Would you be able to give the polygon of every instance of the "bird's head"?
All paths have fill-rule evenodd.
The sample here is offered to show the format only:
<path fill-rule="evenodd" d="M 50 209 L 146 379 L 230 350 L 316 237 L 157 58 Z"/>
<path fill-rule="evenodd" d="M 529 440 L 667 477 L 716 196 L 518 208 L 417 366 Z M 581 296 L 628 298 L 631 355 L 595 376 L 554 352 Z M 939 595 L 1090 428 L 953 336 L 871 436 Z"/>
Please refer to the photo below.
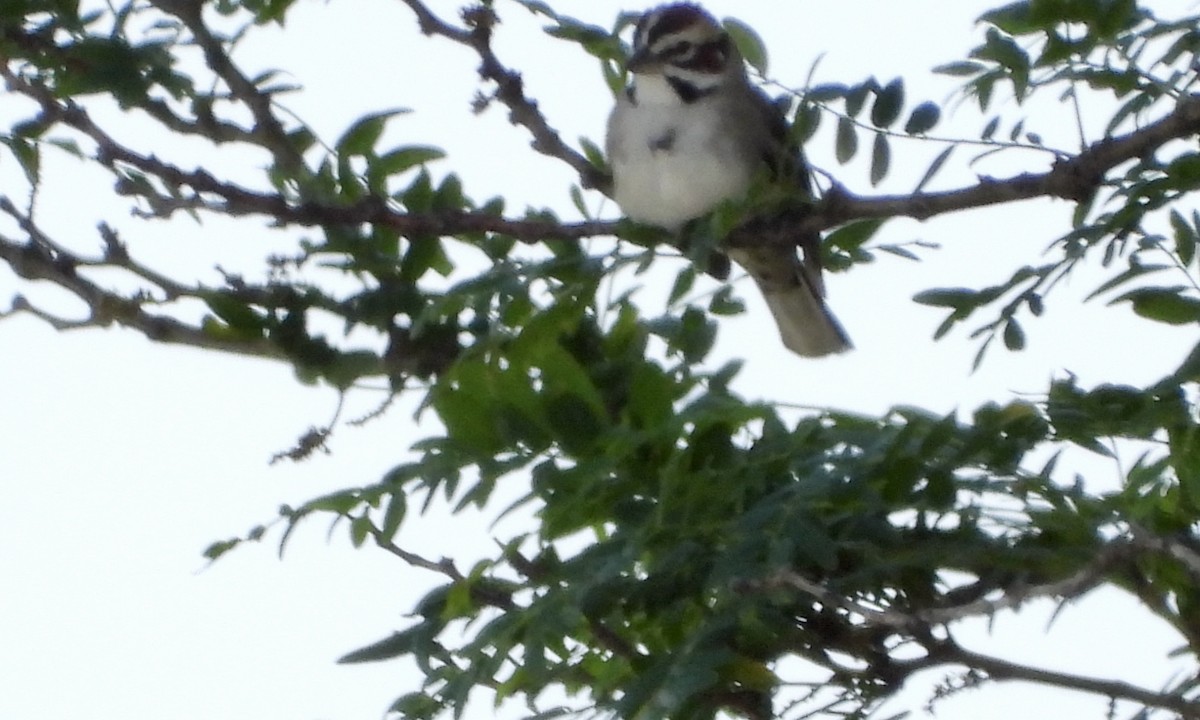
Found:
<path fill-rule="evenodd" d="M 686 100 L 707 94 L 729 81 L 744 78 L 744 64 L 730 36 L 710 14 L 697 5 L 689 3 L 676 3 L 657 7 L 645 13 L 637 23 L 633 43 L 633 52 L 626 67 L 637 78 L 663 78 Z"/>

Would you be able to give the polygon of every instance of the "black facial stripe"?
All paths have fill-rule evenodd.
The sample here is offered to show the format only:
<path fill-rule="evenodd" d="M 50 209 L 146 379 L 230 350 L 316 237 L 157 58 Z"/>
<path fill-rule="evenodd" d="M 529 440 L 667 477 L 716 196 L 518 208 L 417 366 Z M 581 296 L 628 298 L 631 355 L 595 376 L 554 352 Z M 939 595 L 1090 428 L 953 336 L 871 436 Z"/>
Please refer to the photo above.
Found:
<path fill-rule="evenodd" d="M 717 90 L 716 86 L 708 88 L 700 88 L 693 84 L 687 81 L 667 74 L 666 79 L 680 99 L 687 104 L 695 102 L 713 93 Z"/>
<path fill-rule="evenodd" d="M 683 56 L 689 54 L 693 47 L 693 43 L 686 41 L 680 41 L 666 48 L 660 52 L 656 53 L 660 58 L 668 59 L 677 56 Z"/>

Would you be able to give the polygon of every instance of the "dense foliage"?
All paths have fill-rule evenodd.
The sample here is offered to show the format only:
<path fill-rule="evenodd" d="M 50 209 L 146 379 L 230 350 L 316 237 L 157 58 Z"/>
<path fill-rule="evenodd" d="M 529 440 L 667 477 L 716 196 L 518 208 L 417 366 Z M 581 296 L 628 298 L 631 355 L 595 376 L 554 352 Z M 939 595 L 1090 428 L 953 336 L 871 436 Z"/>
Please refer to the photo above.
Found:
<path fill-rule="evenodd" d="M 399 688 L 394 711 L 407 719 L 461 711 L 473 689 L 524 699 L 542 716 L 594 710 L 626 717 L 866 715 L 916 673 L 944 667 L 945 691 L 1019 678 L 1105 696 L 1166 715 L 1200 718 L 1195 657 L 1200 651 L 1200 429 L 1197 413 L 1200 346 L 1173 372 L 1144 387 L 1055 379 L 1042 393 L 947 416 L 905 406 L 875 418 L 833 410 L 800 414 L 740 397 L 732 387 L 741 367 L 705 362 L 722 317 L 742 310 L 730 287 L 695 300 L 704 261 L 678 272 L 665 308 L 607 289 L 614 275 L 645 272 L 677 249 L 703 261 L 717 242 L 745 241 L 746 213 L 769 207 L 778 222 L 827 231 L 827 266 L 849 272 L 881 251 L 910 256 L 911 250 L 879 239 L 884 219 L 932 215 L 1043 196 L 1074 202 L 1074 219 L 1044 257 L 991 288 L 931 288 L 915 300 L 947 311 L 939 335 L 970 322 L 981 349 L 1020 351 L 1059 283 L 1082 266 L 1105 267 L 1109 278 L 1095 293 L 1145 320 L 1194 330 L 1200 322 L 1200 212 L 1193 209 L 1200 179 L 1197 17 L 1163 19 L 1127 0 L 1017 2 L 982 16 L 982 40 L 968 58 L 938 69 L 962 80 L 962 96 L 991 118 L 980 137 L 948 143 L 912 195 L 871 197 L 828 182 L 815 204 L 732 209 L 676 238 L 621 222 L 561 220 L 548 210 L 513 214 L 503 198 L 473 199 L 458 176 L 424 167 L 444 152 L 426 144 L 381 145 L 395 111 L 364 107 L 360 120 L 329 144 L 274 101 L 285 89 L 274 72 L 250 77 L 233 59 L 239 38 L 285 22 L 293 0 L 135 1 L 90 10 L 70 0 L 10 0 L 0 18 L 6 99 L 25 113 L 0 131 L 6 159 L 19 163 L 28 186 L 3 189 L 0 258 L 21 278 L 55 284 L 86 306 L 84 317 L 65 317 L 17 295 L 9 312 L 34 314 L 63 330 L 118 323 L 157 341 L 284 360 L 304 379 L 352 392 L 363 379 L 385 378 L 393 392 L 419 392 L 432 434 L 412 448 L 418 455 L 377 480 L 282 510 L 283 542 L 305 517 L 343 518 L 355 545 L 372 544 L 443 579 L 415 610 L 416 622 L 344 658 L 350 662 L 412 657 L 426 678 L 420 688 Z M 185 214 L 253 219 L 309 231 L 289 254 L 272 256 L 262 281 L 228 272 L 218 285 L 165 276 L 146 263 L 112 224 L 100 224 L 95 257 L 40 229 L 38 195 L 46 154 L 64 153 L 103 173 L 147 222 Z M 955 641 L 955 625 L 1042 597 L 1072 599 L 1103 586 L 1119 588 L 1174 628 L 1194 671 L 1158 689 L 1027 666 L 981 654 Z M 496 0 L 441 18 L 418 0 L 406 0 L 417 28 L 478 57 L 484 104 L 501 104 L 533 138 L 535 151 L 560 159 L 578 174 L 577 198 L 608 188 L 604 159 L 594 143 L 565 144 L 491 43 L 505 13 L 535 13 L 553 35 L 596 57 L 611 88 L 621 87 L 625 16 L 607 29 L 581 23 L 535 0 Z M 815 82 L 789 98 L 796 140 L 811 141 L 832 118 L 838 161 L 866 154 L 872 185 L 889 175 L 892 142 L 925 138 L 939 125 L 938 105 L 907 100 L 903 81 Z M 442 502 L 508 513 L 492 497 L 501 481 L 526 488 L 518 502 L 537 522 L 466 571 L 399 546 L 394 540 L 412 506 Z M 1023 102 L 1049 95 L 1109 109 L 1104 138 L 1061 151 L 993 108 L 997 97 Z M 264 169 L 249 179 L 183 163 L 119 130 L 128 117 L 218 148 L 244 148 Z M 1056 158 L 1052 170 L 926 192 L 928 181 L 960 155 L 1039 147 Z M 1110 455 L 1115 442 L 1143 450 L 1116 490 L 1099 490 L 1064 467 L 1075 449 Z M 749 62 L 765 71 L 766 51 L 750 27 L 729 23 Z M 306 435 L 289 455 L 297 460 L 321 446 L 331 427 Z M 208 548 L 213 559 L 266 528 Z M 355 342 L 330 339 L 331 316 Z"/>

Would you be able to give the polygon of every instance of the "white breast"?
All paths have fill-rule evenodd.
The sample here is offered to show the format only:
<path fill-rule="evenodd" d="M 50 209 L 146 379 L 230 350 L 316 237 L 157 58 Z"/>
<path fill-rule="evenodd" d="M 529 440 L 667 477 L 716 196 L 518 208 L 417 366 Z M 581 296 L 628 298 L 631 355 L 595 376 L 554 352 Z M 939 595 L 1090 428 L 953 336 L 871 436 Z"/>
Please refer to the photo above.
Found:
<path fill-rule="evenodd" d="M 615 200 L 628 217 L 636 221 L 673 229 L 712 210 L 721 201 L 742 196 L 750 185 L 752 164 L 725 134 L 715 104 L 704 100 L 690 104 L 681 104 L 666 83 L 649 83 L 639 77 L 638 104 L 634 105 L 623 98 L 614 113 L 609 130 L 609 146 L 615 181 Z"/>

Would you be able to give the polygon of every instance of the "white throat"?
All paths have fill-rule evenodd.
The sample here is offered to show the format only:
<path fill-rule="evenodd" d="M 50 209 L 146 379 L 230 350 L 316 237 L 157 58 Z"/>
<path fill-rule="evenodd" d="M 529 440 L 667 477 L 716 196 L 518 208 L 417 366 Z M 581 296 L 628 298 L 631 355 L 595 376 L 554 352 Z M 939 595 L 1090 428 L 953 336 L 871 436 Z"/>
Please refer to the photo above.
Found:
<path fill-rule="evenodd" d="M 667 80 L 664 74 L 649 74 L 637 75 L 634 82 L 636 102 L 640 105 L 679 105 L 684 103 L 676 91 Z"/>
<path fill-rule="evenodd" d="M 727 80 L 726 76 L 674 67 L 671 67 L 668 74 L 637 74 L 634 79 L 635 95 L 639 104 L 664 105 L 676 106 L 688 103 L 680 95 L 679 88 L 672 85 L 670 78 L 684 83 L 700 95 L 706 95 L 719 90 Z"/>

